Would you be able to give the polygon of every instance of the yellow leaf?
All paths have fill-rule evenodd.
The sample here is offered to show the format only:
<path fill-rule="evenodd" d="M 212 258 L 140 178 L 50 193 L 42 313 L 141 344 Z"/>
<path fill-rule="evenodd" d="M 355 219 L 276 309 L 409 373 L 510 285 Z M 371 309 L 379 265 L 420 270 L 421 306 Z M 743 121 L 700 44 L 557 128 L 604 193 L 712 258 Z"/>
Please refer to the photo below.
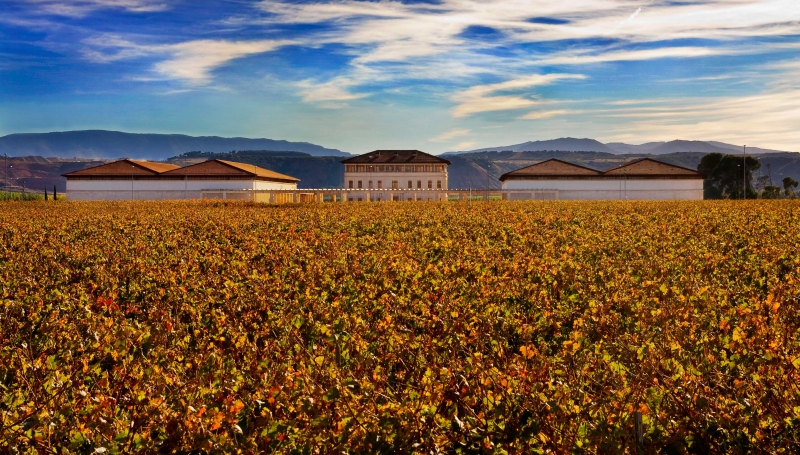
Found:
<path fill-rule="evenodd" d="M 314 360 L 316 364 L 320 366 L 322 365 L 324 361 L 324 357 L 322 356 L 316 356 Z"/>

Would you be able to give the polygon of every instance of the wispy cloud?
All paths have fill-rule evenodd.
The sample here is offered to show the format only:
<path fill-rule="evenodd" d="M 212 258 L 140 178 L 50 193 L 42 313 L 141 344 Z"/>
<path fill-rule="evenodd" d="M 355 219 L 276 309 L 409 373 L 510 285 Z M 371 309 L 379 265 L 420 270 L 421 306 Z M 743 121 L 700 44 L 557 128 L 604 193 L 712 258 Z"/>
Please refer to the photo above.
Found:
<path fill-rule="evenodd" d="M 518 118 L 522 120 L 538 120 L 547 119 L 558 116 L 571 115 L 579 114 L 585 112 L 579 110 L 559 109 L 557 110 L 537 111 L 529 113 L 519 117 Z"/>
<path fill-rule="evenodd" d="M 456 138 L 464 136 L 470 134 L 471 131 L 469 129 L 459 128 L 453 128 L 438 135 L 434 137 L 429 139 L 430 142 L 446 142 Z"/>
<path fill-rule="evenodd" d="M 163 79 L 175 79 L 191 85 L 207 85 L 211 79 L 211 71 L 233 60 L 250 55 L 268 52 L 293 42 L 285 40 L 236 41 L 216 40 L 196 40 L 173 44 L 158 44 L 154 45 L 140 44 L 112 35 L 105 35 L 83 41 L 87 46 L 84 50 L 85 58 L 100 63 L 105 63 L 148 56 L 157 56 L 165 58 L 153 65 L 152 71 Z"/>
<path fill-rule="evenodd" d="M 502 92 L 513 92 L 538 86 L 548 85 L 561 80 L 576 79 L 584 79 L 585 75 L 573 74 L 554 74 L 540 75 L 536 74 L 499 83 L 475 86 L 456 94 L 451 98 L 459 104 L 451 111 L 454 117 L 459 118 L 483 112 L 512 110 L 532 107 L 543 103 L 532 98 L 527 94 L 511 94 L 503 95 Z"/>
<path fill-rule="evenodd" d="M 82 17 L 96 10 L 103 9 L 119 9 L 139 13 L 164 11 L 169 9 L 169 3 L 163 0 L 25 0 L 35 6 L 34 12 L 42 14 L 48 14 L 72 17 Z"/>

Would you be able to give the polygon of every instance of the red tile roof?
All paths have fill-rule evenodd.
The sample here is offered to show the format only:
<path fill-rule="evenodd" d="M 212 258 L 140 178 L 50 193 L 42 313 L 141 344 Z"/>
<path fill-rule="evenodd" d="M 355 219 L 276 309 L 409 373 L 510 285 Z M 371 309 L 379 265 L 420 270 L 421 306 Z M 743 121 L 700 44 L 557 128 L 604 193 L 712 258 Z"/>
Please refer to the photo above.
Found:
<path fill-rule="evenodd" d="M 190 178 L 194 180 L 207 178 L 252 179 L 290 183 L 296 183 L 299 179 L 252 165 L 222 160 L 210 160 L 184 167 L 168 164 L 124 159 L 119 161 L 65 174 L 68 179 L 90 179 L 94 178 L 109 179 L 154 178 L 173 179 Z"/>
<path fill-rule="evenodd" d="M 257 178 L 261 180 L 266 180 L 284 182 L 298 182 L 299 179 L 272 171 L 253 165 L 242 163 L 216 159 L 210 160 L 165 172 L 161 176 L 168 177 L 180 177 L 189 176 L 195 179 L 204 177 L 217 178 L 221 177 L 238 178 Z"/>
<path fill-rule="evenodd" d="M 500 181 L 511 180 L 578 179 L 617 179 L 622 178 L 645 179 L 657 179 L 661 178 L 672 179 L 678 178 L 701 179 L 706 178 L 703 173 L 679 166 L 661 162 L 650 158 L 644 158 L 603 171 L 594 170 L 590 168 L 569 163 L 556 159 L 552 159 L 516 170 L 505 174 L 500 177 Z"/>
<path fill-rule="evenodd" d="M 410 163 L 433 164 L 444 164 L 448 165 L 453 164 L 449 161 L 417 150 L 376 150 L 365 154 L 343 160 L 342 163 L 347 164 L 369 164 L 392 163 Z"/>
<path fill-rule="evenodd" d="M 180 168 L 172 164 L 158 163 L 146 161 L 124 159 L 118 161 L 64 174 L 67 177 L 93 177 L 91 176 L 105 177 L 120 176 L 129 178 L 132 176 L 153 176 L 171 170 Z"/>

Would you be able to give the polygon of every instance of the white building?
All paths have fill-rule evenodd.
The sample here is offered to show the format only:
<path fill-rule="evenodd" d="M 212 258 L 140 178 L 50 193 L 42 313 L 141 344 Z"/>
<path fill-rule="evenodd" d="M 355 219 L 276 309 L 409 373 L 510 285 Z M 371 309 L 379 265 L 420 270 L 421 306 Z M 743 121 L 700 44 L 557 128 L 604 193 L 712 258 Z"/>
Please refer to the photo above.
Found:
<path fill-rule="evenodd" d="M 556 159 L 552 159 L 507 173 L 500 177 L 503 190 L 518 190 L 508 193 L 508 199 L 612 200 L 702 200 L 704 174 L 694 170 L 661 162 L 645 157 L 605 171 L 601 171 L 569 163 Z"/>
<path fill-rule="evenodd" d="M 203 192 L 215 191 L 264 190 L 292 190 L 297 188 L 298 179 L 252 165 L 222 160 L 211 160 L 184 167 L 168 164 L 126 159 L 70 173 L 64 175 L 67 179 L 66 195 L 69 200 L 131 200 L 199 199 L 203 197 Z"/>
<path fill-rule="evenodd" d="M 364 190 L 362 191 L 349 191 L 348 200 L 359 201 L 416 200 L 439 200 L 445 197 L 444 190 L 448 190 L 448 177 L 447 168 L 452 162 L 417 150 L 377 150 L 372 152 L 341 161 L 345 166 L 344 178 L 345 190 Z"/>

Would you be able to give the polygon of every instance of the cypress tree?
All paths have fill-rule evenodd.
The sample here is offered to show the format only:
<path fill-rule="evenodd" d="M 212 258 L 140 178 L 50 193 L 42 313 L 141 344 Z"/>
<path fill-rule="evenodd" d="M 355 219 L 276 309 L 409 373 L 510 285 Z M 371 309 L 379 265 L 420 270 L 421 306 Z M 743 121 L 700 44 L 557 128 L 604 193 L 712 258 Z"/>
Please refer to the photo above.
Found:
<path fill-rule="evenodd" d="M 54 185 L 53 192 L 53 200 L 56 201 L 57 199 L 57 194 L 56 185 Z"/>
<path fill-rule="evenodd" d="M 48 199 L 48 195 L 47 188 L 45 188 L 44 191 L 44 200 L 47 201 Z"/>

